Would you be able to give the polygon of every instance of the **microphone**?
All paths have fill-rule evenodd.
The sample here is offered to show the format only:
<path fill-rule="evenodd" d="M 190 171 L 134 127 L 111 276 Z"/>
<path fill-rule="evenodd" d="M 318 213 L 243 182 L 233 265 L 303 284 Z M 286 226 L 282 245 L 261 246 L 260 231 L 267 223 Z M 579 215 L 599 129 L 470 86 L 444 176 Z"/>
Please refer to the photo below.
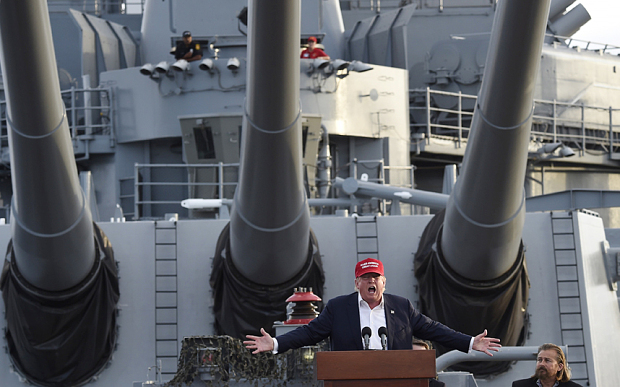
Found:
<path fill-rule="evenodd" d="M 386 350 L 387 344 L 387 331 L 386 327 L 383 326 L 379 328 L 378 333 L 379 334 L 381 338 L 381 343 L 383 351 L 384 350 Z"/>
<path fill-rule="evenodd" d="M 368 350 L 369 348 L 370 342 L 370 338 L 372 334 L 371 328 L 367 326 L 362 329 L 362 335 L 364 342 L 364 350 Z"/>

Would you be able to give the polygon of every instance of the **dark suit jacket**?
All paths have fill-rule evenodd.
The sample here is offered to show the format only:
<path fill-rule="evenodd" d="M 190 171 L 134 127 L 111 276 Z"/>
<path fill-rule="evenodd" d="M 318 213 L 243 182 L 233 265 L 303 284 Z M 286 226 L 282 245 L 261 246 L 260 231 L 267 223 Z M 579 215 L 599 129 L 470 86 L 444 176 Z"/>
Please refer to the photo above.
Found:
<path fill-rule="evenodd" d="M 358 350 L 363 350 L 359 313 L 358 292 L 347 295 L 337 297 L 329 301 L 321 314 L 309 323 L 283 335 L 276 337 L 279 348 L 279 353 L 292 349 L 315 344 L 328 337 L 331 337 L 331 350 L 337 351 Z M 388 345 L 389 350 L 399 350 L 412 349 L 412 336 L 427 340 L 436 341 L 447 347 L 457 349 L 463 352 L 468 352 L 471 336 L 457 332 L 440 323 L 434 321 L 415 310 L 410 302 L 405 298 L 383 293 L 387 327 Z"/>
<path fill-rule="evenodd" d="M 446 386 L 444 382 L 439 381 L 436 379 L 429 379 L 429 387 L 444 387 Z"/>
<path fill-rule="evenodd" d="M 529 377 L 531 378 L 514 381 L 512 384 L 513 387 L 538 387 L 536 383 L 537 379 L 537 378 L 533 377 Z M 558 386 L 569 387 L 582 387 L 582 386 L 572 381 L 569 381 L 564 383 L 560 382 Z"/>

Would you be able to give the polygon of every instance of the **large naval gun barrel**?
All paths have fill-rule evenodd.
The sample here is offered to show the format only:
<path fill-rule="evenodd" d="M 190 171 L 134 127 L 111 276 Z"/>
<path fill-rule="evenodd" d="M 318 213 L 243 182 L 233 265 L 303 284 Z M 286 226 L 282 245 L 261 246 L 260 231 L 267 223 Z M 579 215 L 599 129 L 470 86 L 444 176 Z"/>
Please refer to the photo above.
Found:
<path fill-rule="evenodd" d="M 231 247 L 232 259 L 241 274 L 260 284 L 273 285 L 286 282 L 299 272 L 306 261 L 309 239 L 309 213 L 303 181 L 302 164 L 301 110 L 299 100 L 299 34 L 300 28 L 299 1 L 273 1 L 250 2 L 249 12 L 250 22 L 248 36 L 248 73 L 239 183 L 235 195 L 231 216 Z"/>
<path fill-rule="evenodd" d="M 240 337 L 247 333 L 258 331 L 260 327 L 270 327 L 276 319 L 284 319 L 285 301 L 295 286 L 313 287 L 320 297 L 322 292 L 322 269 L 309 223 L 310 214 L 303 179 L 302 156 L 301 108 L 299 99 L 300 69 L 300 0 L 255 0 L 248 3 L 248 60 L 246 102 L 244 109 L 239 181 L 235 194 L 229 227 L 223 231 L 217 250 L 211 282 L 215 290 L 215 306 L 216 324 L 222 333 Z M 234 305 L 244 299 L 244 305 Z M 226 255 L 220 254 L 226 247 Z M 220 270 L 220 264 L 227 268 Z"/>
<path fill-rule="evenodd" d="M 513 265 L 520 245 L 525 213 L 525 199 L 524 186 L 533 107 L 533 96 L 540 59 L 549 1 L 516 1 L 506 0 L 501 2 L 495 20 L 476 111 L 472 123 L 472 128 L 459 178 L 447 206 L 441 244 L 445 258 L 451 268 L 465 278 L 482 281 L 495 279 L 506 273 Z"/>
<path fill-rule="evenodd" d="M 486 63 L 484 77 L 460 174 L 445 211 L 434 218 L 425 231 L 416 258 L 416 276 L 420 282 L 422 308 L 424 312 L 454 328 L 470 334 L 477 334 L 488 328 L 489 334 L 501 338 L 502 344 L 511 346 L 520 344 L 529 288 L 521 238 L 525 215 L 524 182 L 533 108 L 533 98 L 550 1 L 530 0 L 503 0 L 498 3 Z M 465 368 L 476 373 L 475 368 Z"/>
<path fill-rule="evenodd" d="M 72 386 L 84 383 L 103 368 L 111 356 L 116 338 L 115 314 L 118 297 L 118 284 L 111 249 L 105 237 L 93 223 L 89 208 L 80 185 L 64 106 L 61 97 L 46 0 L 0 1 L 1 60 L 7 105 L 6 116 L 11 157 L 11 171 L 13 190 L 11 213 L 12 240 L 9 246 L 0 283 L 6 310 L 7 324 L 6 338 L 12 362 L 20 373 L 33 384 L 47 386 Z"/>
<path fill-rule="evenodd" d="M 66 112 L 61 97 L 51 35 L 43 29 L 50 24 L 46 7 L 41 6 L 39 1 L 2 2 L 0 21 L 2 29 L 3 68 L 8 110 L 7 120 L 11 154 L 13 196 L 11 210 L 12 218 L 13 246 L 17 266 L 26 281 L 38 288 L 49 291 L 65 290 L 80 283 L 92 269 L 95 259 L 91 214 L 84 200 L 74 159 L 71 142 L 69 135 Z M 34 42 L 29 48 L 24 41 Z M 32 9 L 25 7 L 27 3 L 32 5 Z"/>

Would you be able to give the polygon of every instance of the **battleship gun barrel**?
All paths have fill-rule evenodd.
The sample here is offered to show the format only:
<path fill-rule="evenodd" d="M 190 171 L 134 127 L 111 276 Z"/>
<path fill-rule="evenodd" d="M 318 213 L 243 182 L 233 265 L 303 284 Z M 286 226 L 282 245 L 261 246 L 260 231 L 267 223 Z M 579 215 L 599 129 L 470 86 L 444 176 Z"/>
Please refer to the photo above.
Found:
<path fill-rule="evenodd" d="M 95 247 L 91 214 L 81 189 L 68 128 L 67 116 L 61 97 L 47 4 L 41 0 L 0 1 L 0 31 L 2 38 L 2 67 L 7 103 L 7 121 L 11 160 L 11 172 L 13 186 L 12 217 L 13 248 L 16 264 L 21 274 L 28 283 L 40 289 L 51 291 L 59 291 L 71 288 L 86 278 L 95 263 Z"/>
<path fill-rule="evenodd" d="M 116 344 L 116 304 L 119 298 L 118 278 L 111 245 L 101 230 L 93 224 L 90 210 L 79 182 L 66 114 L 61 97 L 47 4 L 45 0 L 22 0 L 18 1 L 0 1 L 0 54 L 7 104 L 7 121 L 10 150 L 13 193 L 11 217 L 12 236 L 0 278 L 0 285 L 5 306 L 7 351 L 17 372 L 32 384 L 42 386 L 73 386 L 84 385 L 103 369 L 111 358 Z"/>
<path fill-rule="evenodd" d="M 300 1 L 269 0 L 260 2 L 249 1 L 248 63 L 247 88 L 239 183 L 235 195 L 230 224 L 230 246 L 232 259 L 236 267 L 243 276 L 257 283 L 265 285 L 276 285 L 286 282 L 298 274 L 307 261 L 310 241 L 309 212 L 303 181 L 302 164 L 302 147 L 299 94 L 299 63 Z"/>
<path fill-rule="evenodd" d="M 526 311 L 529 295 L 529 283 L 521 237 L 525 218 L 524 182 L 533 109 L 533 95 L 549 8 L 549 1 L 529 0 L 503 0 L 498 3 L 486 63 L 484 77 L 460 174 L 444 212 L 438 213 L 428 224 L 422 236 L 415 260 L 415 274 L 418 279 L 422 312 L 454 329 L 473 335 L 487 329 L 490 336 L 500 338 L 502 345 L 515 346 L 523 344 Z M 497 373 L 505 371 L 509 366 L 509 362 L 495 362 L 491 365 L 473 361 L 469 361 L 455 368 L 475 373 Z M 448 349 L 437 344 L 440 353 L 445 353 Z"/>
<path fill-rule="evenodd" d="M 523 186 L 526 171 L 528 147 L 533 109 L 533 96 L 540 59 L 550 1 L 528 0 L 509 1 L 505 0 L 499 3 L 486 62 L 484 78 L 472 124 L 472 128 L 460 175 L 447 206 L 441 239 L 442 253 L 449 267 L 462 277 L 474 281 L 494 280 L 507 273 L 515 263 L 520 246 L 525 213 L 525 195 Z"/>

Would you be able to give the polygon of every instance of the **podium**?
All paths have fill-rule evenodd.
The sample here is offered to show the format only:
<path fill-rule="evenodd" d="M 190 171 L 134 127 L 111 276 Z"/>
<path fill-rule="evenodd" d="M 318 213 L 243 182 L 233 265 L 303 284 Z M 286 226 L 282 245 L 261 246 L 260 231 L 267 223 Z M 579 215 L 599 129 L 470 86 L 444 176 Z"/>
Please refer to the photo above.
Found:
<path fill-rule="evenodd" d="M 324 387 L 375 387 L 379 386 L 392 387 L 428 387 L 428 379 L 436 376 L 435 365 L 435 350 L 367 350 L 365 351 L 340 351 L 320 352 L 316 353 L 316 362 L 315 367 L 317 380 L 324 380 Z"/>

